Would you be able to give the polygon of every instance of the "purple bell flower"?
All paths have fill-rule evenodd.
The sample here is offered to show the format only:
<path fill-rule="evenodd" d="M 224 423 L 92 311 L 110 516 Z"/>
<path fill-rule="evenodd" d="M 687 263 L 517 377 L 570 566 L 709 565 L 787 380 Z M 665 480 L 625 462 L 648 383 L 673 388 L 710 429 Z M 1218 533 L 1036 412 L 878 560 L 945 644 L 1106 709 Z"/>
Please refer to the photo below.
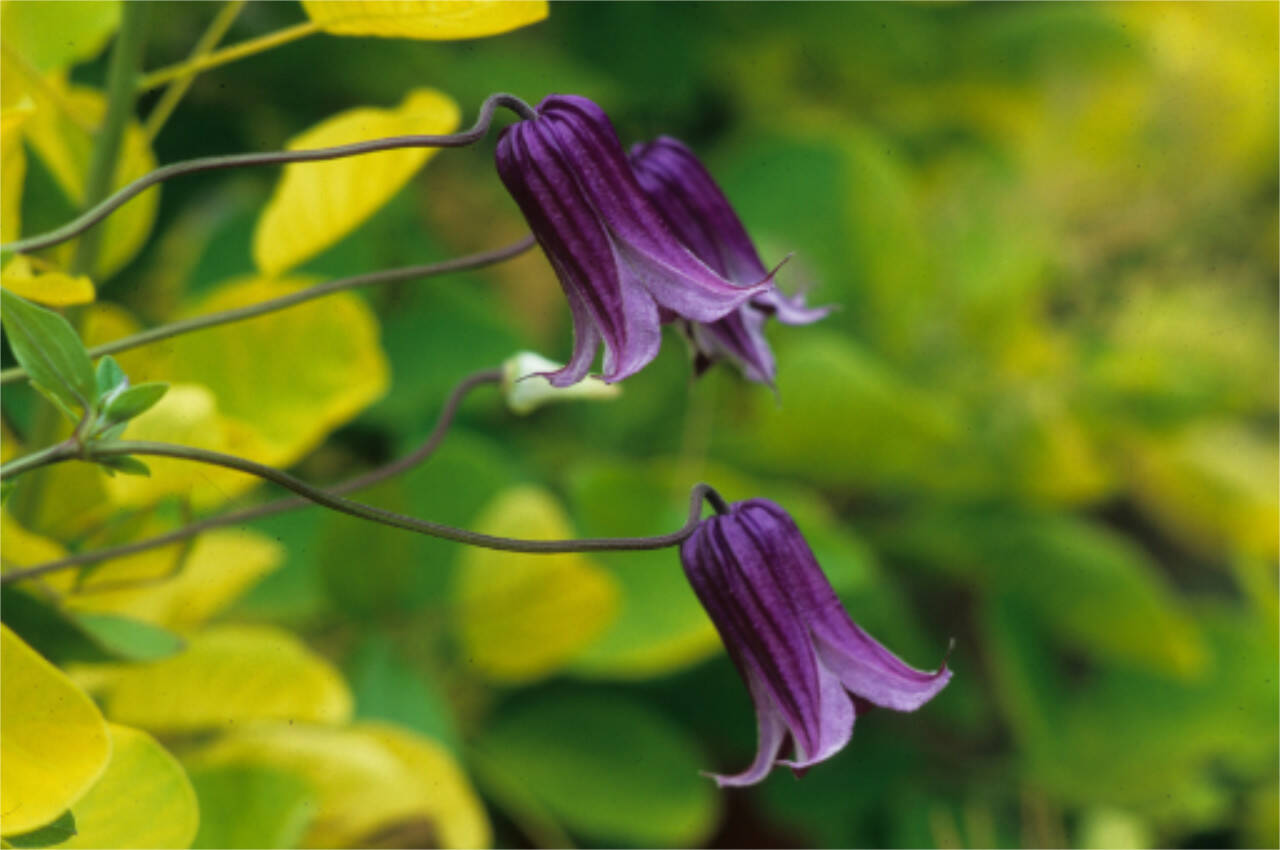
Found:
<path fill-rule="evenodd" d="M 572 312 L 575 340 L 572 358 L 564 368 L 546 375 L 558 388 L 570 385 L 586 377 L 600 342 L 605 346 L 603 379 L 614 383 L 640 370 L 659 353 L 662 322 L 681 318 L 696 322 L 712 322 L 727 315 L 745 302 L 772 289 L 771 276 L 763 270 L 751 281 L 730 281 L 690 253 L 676 237 L 638 183 L 607 115 L 595 104 L 582 96 L 550 95 L 537 106 L 538 117 L 507 126 L 497 142 L 496 161 L 499 175 L 521 210 L 560 279 Z"/>
<path fill-rule="evenodd" d="M 854 623 L 846 612 L 791 517 L 776 504 L 763 498 L 731 504 L 727 514 L 705 518 L 681 547 L 681 559 L 689 581 L 712 620 L 751 694 L 758 720 L 759 750 L 753 765 L 735 776 L 712 775 L 720 786 L 742 786 L 762 782 L 776 762 L 799 771 L 834 755 L 849 742 L 855 717 L 874 705 L 901 711 L 914 711 L 938 693 L 952 677 L 944 662 L 936 672 L 924 672 L 908 666 Z M 796 753 L 792 761 L 777 758 L 789 732 Z"/>
<path fill-rule="evenodd" d="M 717 184 L 691 150 L 677 139 L 664 136 L 644 144 L 633 145 L 629 156 L 639 182 L 682 242 L 717 273 L 739 284 L 754 282 L 769 274 L 737 214 Z M 700 374 L 718 360 L 726 359 L 737 364 L 748 379 L 772 386 L 776 375 L 776 362 L 763 332 L 766 319 L 772 315 L 785 324 L 809 324 L 826 316 L 831 308 L 806 308 L 802 294 L 788 298 L 775 289 L 760 293 L 723 318 L 712 322 L 685 321 L 680 324 L 693 349 L 695 374 Z"/>

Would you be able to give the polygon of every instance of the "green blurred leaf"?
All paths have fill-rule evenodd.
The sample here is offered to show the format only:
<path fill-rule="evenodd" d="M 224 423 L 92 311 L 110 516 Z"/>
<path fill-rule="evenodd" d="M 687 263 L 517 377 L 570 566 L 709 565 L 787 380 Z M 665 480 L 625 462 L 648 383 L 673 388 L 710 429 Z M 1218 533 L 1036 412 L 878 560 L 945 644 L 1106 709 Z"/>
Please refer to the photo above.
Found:
<path fill-rule="evenodd" d="M 650 708 L 621 696 L 571 692 L 522 700 L 503 711 L 476 744 L 490 767 L 518 780 L 553 816 L 574 832 L 603 843 L 633 846 L 684 846 L 701 844 L 711 833 L 719 816 L 715 787 L 697 772 L 709 765 L 696 743 Z"/>
<path fill-rule="evenodd" d="M 298 846 L 317 808 L 315 795 L 308 782 L 297 774 L 261 765 L 228 764 L 191 770 L 190 777 L 198 799 L 201 815 L 199 829 L 192 846 L 198 848 L 289 848 Z"/>
<path fill-rule="evenodd" d="M 56 664 L 64 664 L 71 661 L 98 662 L 112 660 L 104 647 L 91 637 L 76 620 L 40 596 L 9 584 L 0 586 L 0 612 L 3 622 L 43 656 Z"/>
<path fill-rule="evenodd" d="M 54 846 L 61 844 L 77 833 L 74 815 L 68 810 L 53 821 L 33 831 L 16 835 L 6 836 L 4 840 L 10 846 L 20 848 L 38 848 Z"/>
<path fill-rule="evenodd" d="M 75 616 L 75 623 L 110 653 L 123 661 L 149 661 L 164 658 L 180 652 L 186 646 L 182 638 L 164 628 L 119 615 L 96 613 L 81 613 Z"/>
<path fill-rule="evenodd" d="M 33 384 L 75 422 L 79 418 L 70 412 L 77 408 L 86 412 L 91 410 L 96 394 L 96 382 L 93 366 L 79 337 L 64 318 L 58 314 L 30 303 L 6 290 L 0 290 L 3 308 L 2 321 L 10 345 L 18 361 L 28 373 Z"/>
<path fill-rule="evenodd" d="M 1106 660 L 1127 663 L 1175 676 L 1193 678 L 1205 668 L 1205 649 L 1194 619 L 1149 557 L 1129 540 L 1097 525 L 1063 516 L 1024 514 L 1004 510 L 940 511 L 902 522 L 882 541 L 894 551 L 962 580 L 979 582 L 990 595 L 1016 602 L 1023 609 L 1034 612 L 1042 625 L 1060 639 Z"/>
<path fill-rule="evenodd" d="M 778 384 L 782 400 L 781 408 L 764 393 L 751 397 L 749 408 L 736 418 L 735 427 L 717 430 L 717 444 L 743 465 L 763 471 L 805 476 L 812 483 L 847 488 L 854 486 L 933 493 L 969 492 L 988 489 L 993 475 L 973 445 L 965 442 L 964 413 L 941 394 L 915 386 L 885 362 L 848 339 L 811 327 L 803 337 L 787 349 L 779 364 Z"/>
<path fill-rule="evenodd" d="M 407 661 L 390 640 L 375 634 L 365 639 L 349 663 L 348 679 L 355 697 L 357 718 L 386 720 L 417 731 L 441 743 L 456 755 L 460 752 L 460 738 L 452 710 L 446 698 L 437 690 L 426 676 Z"/>

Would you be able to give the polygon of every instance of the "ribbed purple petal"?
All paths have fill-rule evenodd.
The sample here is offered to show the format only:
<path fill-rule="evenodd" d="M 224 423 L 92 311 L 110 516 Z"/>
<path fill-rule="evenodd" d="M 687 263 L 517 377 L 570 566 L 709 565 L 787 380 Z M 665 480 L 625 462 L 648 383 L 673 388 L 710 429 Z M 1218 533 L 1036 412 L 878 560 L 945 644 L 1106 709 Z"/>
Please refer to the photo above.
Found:
<path fill-rule="evenodd" d="M 835 673 L 850 692 L 876 705 L 901 711 L 914 711 L 944 688 L 952 675 L 944 662 L 937 671 L 922 671 L 909 666 L 854 623 L 846 612 L 792 519 L 781 507 L 766 499 L 754 499 L 734 505 L 735 512 L 740 512 L 765 533 L 767 539 L 776 545 L 771 562 L 790 572 L 788 583 L 794 603 L 810 629 L 821 664 Z"/>
<path fill-rule="evenodd" d="M 719 187 L 693 152 L 683 142 L 668 136 L 662 136 L 650 142 L 633 145 L 630 151 L 630 159 L 640 184 L 667 218 L 673 229 L 698 257 L 723 276 L 740 283 L 762 277 L 767 271 L 740 219 Z"/>
<path fill-rule="evenodd" d="M 665 136 L 648 143 L 633 146 L 629 156 L 638 181 L 672 229 L 690 250 L 715 271 L 738 283 L 750 283 L 768 274 L 747 232 L 726 197 L 696 156 L 681 141 Z M 775 315 L 786 324 L 807 324 L 825 316 L 830 308 L 807 308 L 801 295 L 786 297 L 773 290 L 758 295 L 723 318 L 712 321 L 692 322 L 684 329 L 693 349 L 696 375 L 720 359 L 734 362 L 748 379 L 772 385 L 776 375 L 775 360 L 763 331 L 766 317 Z"/>
<path fill-rule="evenodd" d="M 790 760 L 780 760 L 779 763 L 798 771 L 802 771 L 831 757 L 845 747 L 851 739 L 855 718 L 855 709 L 851 699 L 837 675 L 819 663 L 818 667 L 820 688 L 820 727 L 816 749 L 811 752 L 804 752 L 797 741 L 797 758 Z"/>
<path fill-rule="evenodd" d="M 756 676 L 784 719 L 801 751 L 814 752 L 821 748 L 821 696 L 817 659 L 805 625 L 798 619 L 784 592 L 772 579 L 756 542 L 731 517 L 713 517 L 702 523 L 682 547 L 682 559 L 690 583 L 717 628 L 730 655 L 746 681 Z"/>
<path fill-rule="evenodd" d="M 496 156 L 499 175 L 523 212 L 570 299 L 575 321 L 575 352 L 567 367 L 549 376 L 555 386 L 571 384 L 585 377 L 598 342 L 606 346 L 604 380 L 616 381 L 635 373 L 655 357 L 660 345 L 660 324 L 675 317 L 702 322 L 719 320 L 752 298 L 772 290 L 772 278 L 763 270 L 746 287 L 726 279 L 690 253 L 675 235 L 640 187 L 606 115 L 593 102 L 581 97 L 551 95 L 539 105 L 537 118 L 508 126 L 499 139 Z"/>
<path fill-rule="evenodd" d="M 738 787 L 756 784 L 764 779 L 772 769 L 786 738 L 787 728 L 786 720 L 758 675 L 749 669 L 743 674 L 750 692 L 757 716 L 758 730 L 758 748 L 756 757 L 750 766 L 742 772 L 732 775 L 705 773 L 721 787 Z"/>

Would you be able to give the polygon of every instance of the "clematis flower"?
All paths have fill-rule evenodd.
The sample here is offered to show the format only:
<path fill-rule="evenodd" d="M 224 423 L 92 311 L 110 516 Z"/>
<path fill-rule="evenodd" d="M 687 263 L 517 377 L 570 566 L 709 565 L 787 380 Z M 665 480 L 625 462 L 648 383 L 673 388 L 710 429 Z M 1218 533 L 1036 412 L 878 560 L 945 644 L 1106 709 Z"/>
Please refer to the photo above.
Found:
<path fill-rule="evenodd" d="M 631 147 L 630 159 L 638 180 L 678 237 L 695 255 L 723 277 L 740 284 L 754 282 L 768 274 L 744 226 L 720 188 L 691 150 L 677 139 L 665 136 Z M 736 364 L 748 379 L 772 385 L 776 376 L 776 362 L 763 332 L 767 317 L 774 316 L 786 325 L 809 324 L 826 316 L 831 308 L 807 308 L 802 294 L 788 298 L 774 289 L 756 295 L 726 317 L 709 323 L 684 320 L 680 324 L 693 349 L 695 374 L 700 374 L 722 358 Z"/>
<path fill-rule="evenodd" d="M 550 95 L 537 106 L 538 117 L 508 125 L 498 140 L 496 155 L 498 174 L 516 201 L 557 274 L 568 300 L 574 323 L 575 344 L 570 363 L 547 376 L 555 387 L 569 386 L 586 376 L 600 343 L 605 347 L 603 379 L 612 383 L 637 372 L 658 354 L 662 322 L 680 318 L 696 322 L 714 322 L 772 288 L 771 276 L 763 272 L 750 281 L 730 281 L 689 252 L 677 238 L 638 183 L 609 119 L 597 105 L 582 96 Z"/>
<path fill-rule="evenodd" d="M 938 693 L 952 677 L 944 662 L 936 672 L 919 671 L 907 665 L 851 621 L 791 517 L 776 504 L 763 498 L 732 504 L 727 514 L 704 519 L 681 547 L 681 559 L 689 581 L 712 620 L 751 694 L 758 720 L 759 748 L 754 764 L 738 775 L 712 775 L 720 786 L 744 786 L 762 781 L 776 762 L 799 771 L 834 755 L 850 741 L 855 717 L 874 705 L 901 711 L 914 711 Z M 790 761 L 777 758 L 789 733 L 796 754 Z"/>

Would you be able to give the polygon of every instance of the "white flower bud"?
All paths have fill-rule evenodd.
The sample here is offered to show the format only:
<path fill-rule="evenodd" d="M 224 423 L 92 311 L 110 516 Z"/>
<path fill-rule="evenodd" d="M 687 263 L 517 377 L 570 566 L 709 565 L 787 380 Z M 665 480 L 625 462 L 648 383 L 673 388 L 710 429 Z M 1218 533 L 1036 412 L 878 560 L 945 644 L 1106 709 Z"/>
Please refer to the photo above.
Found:
<path fill-rule="evenodd" d="M 608 384 L 598 378 L 588 377 L 568 387 L 556 389 L 541 373 L 554 372 L 562 368 L 562 364 L 547 359 L 533 352 L 517 352 L 503 363 L 503 388 L 508 406 L 515 413 L 524 415 L 547 403 L 580 399 L 611 399 L 619 396 L 620 388 L 617 384 Z"/>

